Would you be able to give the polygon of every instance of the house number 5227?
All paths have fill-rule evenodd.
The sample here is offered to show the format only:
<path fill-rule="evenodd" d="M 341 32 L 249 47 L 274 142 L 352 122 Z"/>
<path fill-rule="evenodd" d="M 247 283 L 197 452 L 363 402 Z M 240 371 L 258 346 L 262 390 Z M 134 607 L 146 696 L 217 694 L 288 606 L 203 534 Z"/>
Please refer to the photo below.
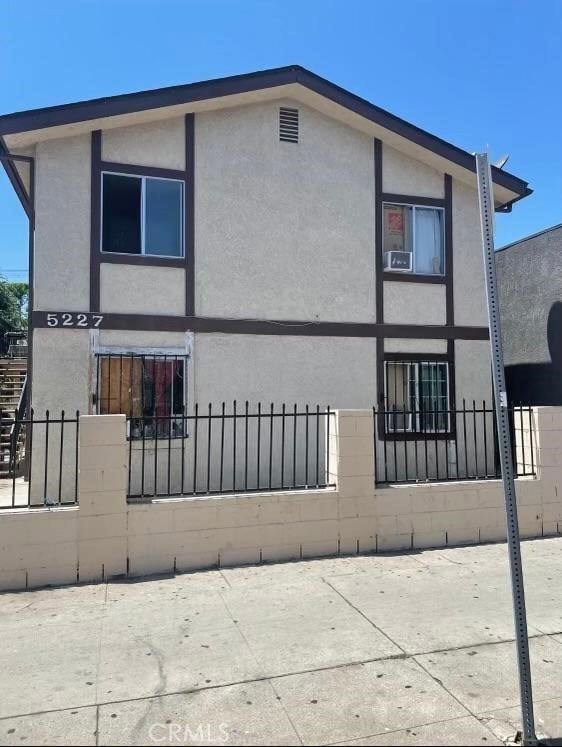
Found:
<path fill-rule="evenodd" d="M 66 327 L 89 328 L 99 328 L 103 320 L 103 315 L 84 313 L 57 312 L 53 313 L 47 313 L 46 318 L 47 327 Z"/>

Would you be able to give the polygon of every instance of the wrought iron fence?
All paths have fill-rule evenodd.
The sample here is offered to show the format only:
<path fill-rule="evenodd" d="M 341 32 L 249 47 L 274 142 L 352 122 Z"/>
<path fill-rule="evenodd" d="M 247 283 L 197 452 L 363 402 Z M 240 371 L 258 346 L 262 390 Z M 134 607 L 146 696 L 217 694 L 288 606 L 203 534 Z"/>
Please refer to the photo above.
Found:
<path fill-rule="evenodd" d="M 0 412 L 0 421 L 3 433 L 9 433 L 9 440 L 2 444 L 0 478 L 0 509 L 72 505 L 78 502 L 79 419 L 79 411 L 69 418 L 63 410 L 58 417 L 53 417 L 48 409 L 43 417 L 37 417 L 32 408 L 29 413 L 21 416 L 17 409 L 14 415 Z"/>
<path fill-rule="evenodd" d="M 373 408 L 375 473 L 376 484 L 465 480 L 497 479 L 501 477 L 495 410 L 487 406 L 485 401 L 478 405 L 475 400 L 469 407 L 463 399 L 463 409 L 425 409 Z M 533 430 L 532 407 L 509 406 L 509 415 L 511 427 L 514 465 L 517 477 L 534 476 L 536 472 L 536 440 Z"/>
<path fill-rule="evenodd" d="M 142 417 L 127 417 L 128 448 L 129 452 L 128 483 L 129 500 L 142 500 L 165 496 L 227 494 L 266 491 L 303 490 L 329 487 L 330 457 L 326 444 L 330 434 L 332 413 L 330 408 L 268 405 L 244 403 L 241 409 L 234 400 L 231 410 L 223 402 L 218 408 L 210 403 L 205 409 L 196 404 L 192 414 Z"/>

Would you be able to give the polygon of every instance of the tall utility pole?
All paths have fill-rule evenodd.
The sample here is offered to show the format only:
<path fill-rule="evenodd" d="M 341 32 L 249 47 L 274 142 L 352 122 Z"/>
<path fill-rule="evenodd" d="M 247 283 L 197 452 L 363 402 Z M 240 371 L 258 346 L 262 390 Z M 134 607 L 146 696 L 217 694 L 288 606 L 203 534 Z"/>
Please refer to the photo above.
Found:
<path fill-rule="evenodd" d="M 476 154 L 476 161 L 483 255 L 486 278 L 487 297 L 497 428 L 507 521 L 507 533 L 512 589 L 523 731 L 523 745 L 538 745 L 534 720 L 528 634 L 527 627 L 524 588 L 512 454 L 507 402 L 497 287 L 494 245 L 494 215 L 493 186 L 490 167 L 487 154 Z"/>

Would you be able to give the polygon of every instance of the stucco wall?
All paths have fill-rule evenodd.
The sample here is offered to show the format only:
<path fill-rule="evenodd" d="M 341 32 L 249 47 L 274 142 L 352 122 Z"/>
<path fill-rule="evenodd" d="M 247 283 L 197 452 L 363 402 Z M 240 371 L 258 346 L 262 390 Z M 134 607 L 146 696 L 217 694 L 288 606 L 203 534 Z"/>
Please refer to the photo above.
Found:
<path fill-rule="evenodd" d="M 59 140 L 52 140 L 39 143 L 36 149 L 36 207 L 34 309 L 85 311 L 89 306 L 90 226 L 90 139 L 87 135 Z"/>
<path fill-rule="evenodd" d="M 185 271 L 179 268 L 122 265 L 118 264 L 102 264 L 100 268 L 100 312 L 185 315 Z"/>
<path fill-rule="evenodd" d="M 374 403 L 376 394 L 375 339 L 354 338 L 234 335 L 196 335 L 194 346 L 194 369 L 196 400 L 202 403 L 247 399 L 252 402 L 299 404 L 345 407 L 369 407 Z"/>
<path fill-rule="evenodd" d="M 413 159 L 388 146 L 383 146 L 383 191 L 389 193 L 413 195 L 427 197 L 444 198 L 444 179 L 443 174 L 421 162 Z"/>
<path fill-rule="evenodd" d="M 457 402 L 457 407 L 462 407 L 462 398 L 466 399 L 468 405 L 474 398 L 480 405 L 485 398 L 488 407 L 492 407 L 492 390 L 490 345 L 488 341 L 455 340 L 455 367 Z"/>
<path fill-rule="evenodd" d="M 371 137 L 300 104 L 300 144 L 278 142 L 278 106 L 295 104 L 284 100 L 197 114 L 195 122 L 195 193 L 196 311 L 199 315 L 373 322 L 375 318 L 375 221 L 373 143 Z M 90 137 L 82 136 L 40 143 L 37 148 L 36 303 L 37 309 L 86 310 L 89 294 L 90 194 Z M 486 325 L 476 191 L 455 180 L 453 184 L 455 319 L 457 324 Z M 156 268 L 127 268 L 138 280 L 123 282 L 124 268 L 106 265 L 101 268 L 101 297 L 107 309 L 120 311 L 162 313 L 184 313 L 180 295 L 184 292 L 183 269 L 161 272 Z M 102 157 L 113 161 L 183 169 L 185 162 L 184 118 L 177 118 L 105 131 L 102 138 Z M 386 321 L 444 323 L 443 288 L 386 283 L 385 292 Z M 383 187 L 385 191 L 443 198 L 443 174 L 386 146 L 383 150 Z M 147 289 L 150 293 L 139 307 L 138 299 Z M 150 285 L 142 276 L 151 273 Z"/>
<path fill-rule="evenodd" d="M 183 116 L 131 127 L 112 129 L 103 132 L 102 141 L 102 160 L 138 165 L 143 165 L 182 170 L 185 168 L 185 129 Z"/>
<path fill-rule="evenodd" d="M 480 230 L 480 221 L 476 185 L 473 189 L 453 179 L 453 236 L 454 258 L 454 303 L 455 325 L 487 326 L 488 322 L 487 316 L 486 293 Z"/>
<path fill-rule="evenodd" d="M 504 352 L 506 365 L 552 363 L 548 335 L 548 319 L 553 305 L 562 302 L 562 273 L 561 268 L 562 246 L 562 226 L 528 239 L 496 253 L 496 262 L 501 314 Z M 553 336 L 554 358 L 561 359 L 560 353 L 556 354 L 562 340 L 562 333 L 558 328 Z"/>
<path fill-rule="evenodd" d="M 88 413 L 90 370 L 90 334 L 88 330 L 66 329 L 47 329 L 35 329 L 33 336 L 33 405 L 37 417 L 43 417 L 46 410 L 50 410 L 53 417 L 59 416 L 62 409 L 69 413 L 74 413 L 77 409 L 84 413 Z"/>
<path fill-rule="evenodd" d="M 375 321 L 373 139 L 300 105 L 300 141 L 298 145 L 278 141 L 278 106 L 291 103 L 281 101 L 197 115 L 195 130 L 196 154 L 196 311 L 202 315 L 347 321 Z"/>
<path fill-rule="evenodd" d="M 393 323 L 427 325 L 442 325 L 446 323 L 445 285 L 398 282 L 384 282 L 384 323 Z"/>
<path fill-rule="evenodd" d="M 384 352 L 442 354 L 447 352 L 447 340 L 431 340 L 415 339 L 387 338 L 384 342 Z"/>

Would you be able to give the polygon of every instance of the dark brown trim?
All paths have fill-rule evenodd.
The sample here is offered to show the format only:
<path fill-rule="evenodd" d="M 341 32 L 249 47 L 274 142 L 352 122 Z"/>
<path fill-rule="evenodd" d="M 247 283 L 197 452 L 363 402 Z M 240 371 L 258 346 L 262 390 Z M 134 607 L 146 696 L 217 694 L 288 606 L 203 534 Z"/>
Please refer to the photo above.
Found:
<path fill-rule="evenodd" d="M 383 281 L 395 281 L 409 283 L 442 284 L 447 284 L 446 276 L 442 275 L 422 275 L 405 272 L 404 273 L 388 271 L 383 271 Z"/>
<path fill-rule="evenodd" d="M 21 177 L 14 163 L 15 158 L 9 152 L 2 137 L 0 135 L 0 161 L 13 188 L 28 218 L 31 218 L 32 202 L 31 197 L 28 193 Z"/>
<path fill-rule="evenodd" d="M 461 326 L 457 327 L 418 325 L 305 321 L 282 320 L 232 319 L 210 317 L 103 313 L 101 328 L 137 331 L 189 331 L 211 333 L 292 336 L 323 336 L 377 338 L 442 339 L 489 340 L 488 327 L 475 327 Z M 37 327 L 47 327 L 47 313 L 61 313 L 56 310 L 34 311 L 34 322 Z"/>
<path fill-rule="evenodd" d="M 100 129 L 91 132 L 91 216 L 90 239 L 90 289 L 89 310 L 94 313 L 100 310 L 100 231 L 101 201 L 101 176 L 102 133 Z"/>
<path fill-rule="evenodd" d="M 183 181 L 185 177 L 185 171 L 172 169 L 148 166 L 127 164 L 118 162 L 100 161 L 100 171 L 105 172 L 118 173 L 126 175 L 151 177 Z"/>
<path fill-rule="evenodd" d="M 377 323 L 382 324 L 384 320 L 384 303 L 383 294 L 384 290 L 383 277 L 383 220 L 382 203 L 383 169 L 383 160 L 382 141 L 378 139 L 374 139 L 374 166 L 375 210 L 375 263 L 375 318 Z"/>
<path fill-rule="evenodd" d="M 185 268 L 185 259 L 182 257 L 165 257 L 149 255 L 105 252 L 100 252 L 100 264 L 125 264 L 139 266 L 153 266 L 179 268 Z"/>
<path fill-rule="evenodd" d="M 185 202 L 184 209 L 184 231 L 185 281 L 185 298 L 186 316 L 193 316 L 195 312 L 195 249 L 194 245 L 195 225 L 195 204 L 194 195 L 195 173 L 195 115 L 191 113 L 185 116 L 185 177 L 184 198 Z"/>
<path fill-rule="evenodd" d="M 446 325 L 454 325 L 454 262 L 453 239 L 453 207 L 452 184 L 452 177 L 448 174 L 444 174 L 444 181 L 445 206 L 444 227 L 445 259 L 446 297 Z"/>
<path fill-rule="evenodd" d="M 392 203 L 423 206 L 443 208 L 445 207 L 445 198 L 433 198 L 418 196 L 398 194 L 388 193 L 383 193 L 381 197 L 383 202 Z"/>
<path fill-rule="evenodd" d="M 298 65 L 284 67 L 207 81 L 91 100 L 82 102 L 19 112 L 0 117 L 0 134 L 17 133 L 176 105 L 297 83 L 376 124 L 474 173 L 476 169 L 475 159 L 473 155 L 450 143 L 417 127 Z M 493 181 L 518 195 L 529 194 L 528 183 L 509 173 L 492 167 Z"/>

